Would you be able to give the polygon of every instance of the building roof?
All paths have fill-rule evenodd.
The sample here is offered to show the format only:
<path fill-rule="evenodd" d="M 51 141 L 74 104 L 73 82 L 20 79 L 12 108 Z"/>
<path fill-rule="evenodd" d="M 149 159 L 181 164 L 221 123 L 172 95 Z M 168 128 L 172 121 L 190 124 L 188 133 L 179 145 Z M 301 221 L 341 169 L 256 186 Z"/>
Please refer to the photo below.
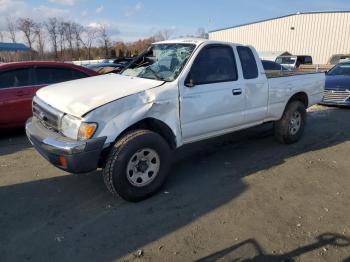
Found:
<path fill-rule="evenodd" d="M 278 19 L 284 18 L 292 16 L 310 14 L 314 14 L 333 13 L 350 13 L 350 10 L 347 10 L 343 11 L 321 11 L 303 12 L 299 12 L 282 16 L 276 17 L 273 18 L 260 20 L 248 23 L 236 25 L 236 26 L 227 27 L 215 30 L 209 31 L 209 33 L 211 33 L 224 30 L 236 28 L 249 25 L 265 22 Z"/>
<path fill-rule="evenodd" d="M 31 51 L 31 49 L 25 45 L 21 43 L 6 43 L 0 42 L 0 51 Z"/>

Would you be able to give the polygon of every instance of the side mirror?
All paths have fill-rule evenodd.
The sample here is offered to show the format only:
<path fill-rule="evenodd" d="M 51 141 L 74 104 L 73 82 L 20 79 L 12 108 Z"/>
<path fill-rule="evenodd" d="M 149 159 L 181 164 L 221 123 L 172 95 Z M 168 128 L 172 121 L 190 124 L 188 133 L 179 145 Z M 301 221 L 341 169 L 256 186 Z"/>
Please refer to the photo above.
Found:
<path fill-rule="evenodd" d="M 195 85 L 191 72 L 187 77 L 185 81 L 185 86 L 191 88 L 195 86 Z"/>

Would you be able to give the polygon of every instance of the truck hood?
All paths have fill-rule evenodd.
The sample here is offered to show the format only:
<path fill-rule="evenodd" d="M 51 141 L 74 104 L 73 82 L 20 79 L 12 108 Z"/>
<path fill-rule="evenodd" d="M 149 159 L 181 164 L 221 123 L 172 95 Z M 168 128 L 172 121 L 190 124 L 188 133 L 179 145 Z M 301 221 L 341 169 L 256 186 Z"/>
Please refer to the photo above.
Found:
<path fill-rule="evenodd" d="M 350 76 L 336 75 L 326 75 L 326 84 L 325 88 L 327 89 L 342 90 L 350 90 Z"/>
<path fill-rule="evenodd" d="M 47 104 L 65 113 L 78 117 L 80 117 L 92 110 L 98 107 L 118 99 L 162 85 L 165 82 L 161 81 L 113 74 L 99 76 L 86 78 L 48 86 L 39 90 L 36 95 Z"/>

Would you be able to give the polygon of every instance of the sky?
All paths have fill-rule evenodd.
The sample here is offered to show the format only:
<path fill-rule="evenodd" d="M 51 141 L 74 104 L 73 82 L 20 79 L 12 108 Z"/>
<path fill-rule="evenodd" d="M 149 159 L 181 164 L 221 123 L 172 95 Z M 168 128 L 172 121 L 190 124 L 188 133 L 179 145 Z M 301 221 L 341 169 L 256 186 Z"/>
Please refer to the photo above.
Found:
<path fill-rule="evenodd" d="M 350 10 L 350 0 L 244 0 L 217 0 L 213 1 L 185 0 L 168 1 L 162 0 L 0 0 L 0 31 L 6 30 L 5 16 L 30 17 L 37 21 L 41 21 L 51 17 L 56 17 L 81 23 L 86 26 L 92 26 L 102 23 L 106 25 L 113 40 L 132 41 L 154 35 L 158 30 L 169 29 L 173 32 L 173 37 L 195 34 L 200 27 L 208 31 L 274 17 L 281 16 L 293 13 L 311 11 Z"/>

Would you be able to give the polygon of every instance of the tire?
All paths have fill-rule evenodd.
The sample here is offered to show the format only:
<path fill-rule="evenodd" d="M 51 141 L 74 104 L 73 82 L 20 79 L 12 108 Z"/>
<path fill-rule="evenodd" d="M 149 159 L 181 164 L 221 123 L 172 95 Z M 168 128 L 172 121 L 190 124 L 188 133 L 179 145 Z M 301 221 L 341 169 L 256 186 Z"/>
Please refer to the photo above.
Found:
<path fill-rule="evenodd" d="M 300 140 L 305 128 L 307 118 L 306 107 L 302 102 L 298 101 L 293 101 L 288 104 L 282 117 L 280 120 L 275 122 L 274 127 L 274 132 L 276 140 L 281 143 L 286 144 L 290 144 L 295 143 Z"/>
<path fill-rule="evenodd" d="M 121 137 L 113 147 L 107 159 L 106 164 L 103 170 L 103 178 L 108 190 L 113 194 L 117 194 L 127 201 L 136 202 L 146 199 L 158 192 L 161 188 L 165 181 L 171 164 L 171 151 L 167 142 L 157 133 L 147 130 L 136 130 L 128 133 Z"/>

